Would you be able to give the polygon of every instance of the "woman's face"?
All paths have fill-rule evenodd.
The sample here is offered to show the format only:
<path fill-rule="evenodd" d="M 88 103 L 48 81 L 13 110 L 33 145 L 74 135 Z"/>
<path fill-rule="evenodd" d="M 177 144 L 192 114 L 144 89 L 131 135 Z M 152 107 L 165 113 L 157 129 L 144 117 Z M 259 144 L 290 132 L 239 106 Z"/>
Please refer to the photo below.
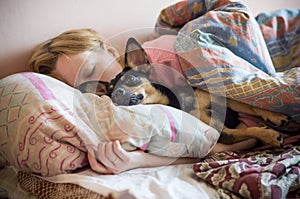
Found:
<path fill-rule="evenodd" d="M 107 51 L 103 49 L 98 49 L 100 50 L 95 52 L 93 51 L 87 51 L 82 53 L 69 55 L 60 55 L 56 63 L 56 67 L 53 73 L 58 76 L 65 82 L 71 86 L 78 87 L 81 83 L 92 80 L 99 80 L 103 81 L 108 82 L 116 76 L 122 69 L 121 65 L 116 61 L 116 57 L 112 53 Z"/>

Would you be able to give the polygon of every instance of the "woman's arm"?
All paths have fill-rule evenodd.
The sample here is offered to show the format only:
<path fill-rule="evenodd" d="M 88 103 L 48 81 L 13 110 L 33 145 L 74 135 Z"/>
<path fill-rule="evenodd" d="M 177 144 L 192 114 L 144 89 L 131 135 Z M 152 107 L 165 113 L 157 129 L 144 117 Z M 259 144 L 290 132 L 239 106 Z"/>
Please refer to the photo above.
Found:
<path fill-rule="evenodd" d="M 136 151 L 130 152 L 124 150 L 121 146 L 119 141 L 110 142 L 100 143 L 98 146 L 98 153 L 94 154 L 89 152 L 88 154 L 88 158 L 91 168 L 95 171 L 102 174 L 115 174 L 132 169 L 137 168 L 153 167 L 169 165 L 189 163 L 195 163 L 201 160 L 197 158 L 174 158 L 158 156 L 140 151 Z"/>

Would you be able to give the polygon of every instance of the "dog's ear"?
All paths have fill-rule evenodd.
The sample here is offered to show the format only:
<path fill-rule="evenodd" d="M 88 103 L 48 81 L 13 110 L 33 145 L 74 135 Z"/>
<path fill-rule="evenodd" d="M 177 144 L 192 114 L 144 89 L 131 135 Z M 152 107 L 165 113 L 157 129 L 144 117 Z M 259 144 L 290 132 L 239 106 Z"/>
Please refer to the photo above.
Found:
<path fill-rule="evenodd" d="M 99 96 L 106 95 L 108 94 L 108 88 L 107 90 L 108 84 L 109 83 L 100 81 L 94 80 L 86 82 L 85 82 L 79 85 L 78 89 L 83 93 L 93 93 Z"/>
<path fill-rule="evenodd" d="M 125 58 L 125 65 L 133 69 L 134 70 L 140 71 L 146 73 L 150 72 L 151 66 L 149 63 L 146 52 L 144 50 L 139 43 L 132 37 L 128 39 L 126 47 Z"/>

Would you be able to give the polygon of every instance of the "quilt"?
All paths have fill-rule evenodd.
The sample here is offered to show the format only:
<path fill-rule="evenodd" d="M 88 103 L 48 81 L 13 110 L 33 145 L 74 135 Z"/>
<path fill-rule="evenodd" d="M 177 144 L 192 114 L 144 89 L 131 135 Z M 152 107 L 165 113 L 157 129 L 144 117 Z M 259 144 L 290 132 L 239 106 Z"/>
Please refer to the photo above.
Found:
<path fill-rule="evenodd" d="M 209 90 L 207 91 L 265 109 L 285 114 L 291 117 L 290 124 L 280 130 L 289 133 L 284 149 L 276 149 L 265 146 L 252 152 L 236 153 L 228 152 L 218 153 L 213 157 L 208 157 L 200 163 L 194 165 L 195 174 L 201 179 L 216 187 L 221 198 L 276 198 L 299 197 L 300 181 L 299 137 L 300 93 L 300 10 L 294 9 L 286 9 L 262 13 L 255 17 L 245 4 L 239 1 L 223 0 L 196 0 L 192 1 L 181 1 L 162 10 L 157 21 L 154 35 L 158 37 L 165 34 L 172 34 L 177 35 L 175 47 L 183 71 L 191 86 Z"/>
<path fill-rule="evenodd" d="M 156 24 L 156 30 L 155 35 L 158 36 L 165 34 L 177 34 L 177 41 L 175 46 L 183 71 L 192 86 L 208 90 L 212 92 L 256 106 L 266 109 L 275 111 L 298 117 L 300 105 L 299 80 L 300 46 L 299 42 L 300 22 L 300 10 L 283 10 L 260 14 L 255 18 L 249 9 L 242 2 L 226 0 L 222 1 L 215 0 L 211 1 L 197 0 L 195 1 L 183 1 L 169 7 L 162 11 Z"/>

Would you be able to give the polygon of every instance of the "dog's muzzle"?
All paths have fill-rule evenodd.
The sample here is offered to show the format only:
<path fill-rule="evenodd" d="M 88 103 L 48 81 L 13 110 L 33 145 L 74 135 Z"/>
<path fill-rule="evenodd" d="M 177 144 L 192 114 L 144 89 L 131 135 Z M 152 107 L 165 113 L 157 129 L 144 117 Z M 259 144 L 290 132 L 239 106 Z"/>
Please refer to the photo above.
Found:
<path fill-rule="evenodd" d="M 118 105 L 121 105 L 128 106 L 140 104 L 144 97 L 142 94 L 139 94 L 137 95 L 131 91 L 125 89 L 125 88 L 120 87 L 115 89 L 114 89 L 111 95 L 112 101 Z"/>

